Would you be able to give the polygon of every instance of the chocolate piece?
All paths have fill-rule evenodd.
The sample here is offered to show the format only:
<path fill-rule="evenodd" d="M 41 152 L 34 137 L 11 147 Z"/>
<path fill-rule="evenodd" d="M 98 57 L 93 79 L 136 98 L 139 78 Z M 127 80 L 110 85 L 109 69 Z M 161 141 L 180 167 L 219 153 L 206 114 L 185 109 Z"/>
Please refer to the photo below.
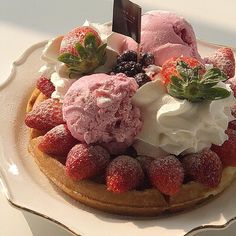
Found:
<path fill-rule="evenodd" d="M 114 0 L 113 11 L 113 19 L 112 30 L 115 32 L 128 36 L 132 38 L 138 43 L 140 43 L 141 25 L 141 7 L 138 5 L 128 0 Z"/>

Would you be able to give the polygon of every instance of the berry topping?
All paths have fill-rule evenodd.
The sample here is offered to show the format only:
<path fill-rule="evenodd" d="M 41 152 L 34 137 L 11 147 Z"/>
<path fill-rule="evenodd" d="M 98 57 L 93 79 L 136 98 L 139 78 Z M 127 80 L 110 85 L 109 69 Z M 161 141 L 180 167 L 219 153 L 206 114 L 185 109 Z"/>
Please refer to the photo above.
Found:
<path fill-rule="evenodd" d="M 52 93 L 55 91 L 55 88 L 53 84 L 50 80 L 43 76 L 42 76 L 37 80 L 36 87 L 48 98 L 50 98 Z"/>
<path fill-rule="evenodd" d="M 236 131 L 231 129 L 229 129 L 225 132 L 228 136 L 228 140 L 225 141 L 222 146 L 220 146 L 212 145 L 211 149 L 218 154 L 224 166 L 236 166 Z"/>
<path fill-rule="evenodd" d="M 85 144 L 77 144 L 72 148 L 68 154 L 66 164 L 66 171 L 67 175 L 73 179 L 78 181 L 84 179 L 90 178 L 95 176 L 101 173 L 106 167 L 109 161 L 110 156 L 108 152 L 102 147 L 97 145 L 93 146 L 89 146 Z"/>
<path fill-rule="evenodd" d="M 119 73 L 123 73 L 127 75 L 128 77 L 132 77 L 141 72 L 142 72 L 142 68 L 141 64 L 133 61 L 124 61 L 119 63 L 113 67 L 112 72 L 116 73 L 115 74 Z"/>
<path fill-rule="evenodd" d="M 152 81 L 151 80 L 149 76 L 147 74 L 143 73 L 139 73 L 135 75 L 134 78 L 139 86 L 140 87 L 147 83 L 148 82 Z"/>
<path fill-rule="evenodd" d="M 134 77 L 136 75 L 140 73 L 142 73 L 142 77 L 140 74 L 136 80 L 140 81 L 141 86 L 148 81 L 150 81 L 150 78 L 146 75 L 145 77 L 144 68 L 145 68 L 150 65 L 154 64 L 155 62 L 154 56 L 150 53 L 141 53 L 139 59 L 136 52 L 131 50 L 127 50 L 129 51 L 126 51 L 117 58 L 117 63 L 113 68 L 111 72 L 115 74 L 119 73 L 123 73 L 130 77 Z"/>
<path fill-rule="evenodd" d="M 179 99 L 186 99 L 191 102 L 199 102 L 205 100 L 216 100 L 225 98 L 230 96 L 230 92 L 226 89 L 219 87 L 215 87 L 218 83 L 218 82 L 226 80 L 227 78 L 223 72 L 218 68 L 214 68 L 210 69 L 205 72 L 203 67 L 195 58 L 189 58 L 182 57 L 178 58 L 173 58 L 169 60 L 164 64 L 160 73 L 161 73 L 164 82 L 167 86 L 167 90 L 170 95 Z"/>
<path fill-rule="evenodd" d="M 38 148 L 44 153 L 56 155 L 63 156 L 67 155 L 71 148 L 78 142 L 71 134 L 66 125 L 67 124 L 62 124 L 55 127 L 46 133 L 42 138 L 39 143 Z"/>
<path fill-rule="evenodd" d="M 51 99 L 47 99 L 36 106 L 32 111 L 27 114 L 26 115 L 25 119 L 25 123 L 28 127 L 33 128 L 40 130 L 49 130 L 58 125 L 61 124 L 66 123 L 63 121 L 62 108 L 62 104 L 57 100 Z"/>
<path fill-rule="evenodd" d="M 191 154 L 187 155 L 182 158 L 182 164 L 183 164 L 186 175 L 189 176 L 195 180 L 195 181 L 199 182 L 208 187 L 217 187 L 219 184 L 221 179 L 222 173 L 222 163 L 220 159 L 216 153 L 210 150 L 203 150 L 203 151 L 199 153 Z"/>
<path fill-rule="evenodd" d="M 154 160 L 155 161 L 151 162 L 149 170 L 149 174 L 150 180 L 153 186 L 163 193 L 170 196 L 174 195 L 179 191 L 184 179 L 184 171 L 182 165 L 178 159 L 175 156 L 171 155 L 166 157 Z"/>
<path fill-rule="evenodd" d="M 214 67 L 217 67 L 225 73 L 228 78 L 230 78 L 234 77 L 235 73 L 235 60 L 233 52 L 231 48 L 224 47 L 219 49 L 215 52 L 215 54 L 207 58 L 206 59 L 207 63 L 210 63 L 214 65 Z"/>
<path fill-rule="evenodd" d="M 134 189 L 138 187 L 142 184 L 144 178 L 144 174 L 142 169 L 138 161 L 135 159 L 131 157 L 127 156 L 120 156 L 116 158 L 108 165 L 106 173 L 106 177 L 107 189 L 114 192 L 120 193 L 128 191 Z"/>
<path fill-rule="evenodd" d="M 106 51 L 105 51 L 107 44 L 102 44 L 101 39 L 97 32 L 92 28 L 87 26 L 83 26 L 75 29 L 70 32 L 66 35 L 64 37 L 61 44 L 60 52 L 61 54 L 58 58 L 58 60 L 66 64 L 70 71 L 70 77 L 75 77 L 79 75 L 88 74 L 93 72 L 99 66 L 104 64 L 106 59 Z"/>
<path fill-rule="evenodd" d="M 135 51 L 129 50 L 127 51 L 126 51 L 117 58 L 117 64 L 118 64 L 125 61 L 130 61 L 137 62 L 137 53 Z"/>
<path fill-rule="evenodd" d="M 155 63 L 155 59 L 153 54 L 149 53 L 141 53 L 140 59 L 140 63 L 141 63 L 143 67 L 148 67 L 150 65 L 154 65 Z"/>

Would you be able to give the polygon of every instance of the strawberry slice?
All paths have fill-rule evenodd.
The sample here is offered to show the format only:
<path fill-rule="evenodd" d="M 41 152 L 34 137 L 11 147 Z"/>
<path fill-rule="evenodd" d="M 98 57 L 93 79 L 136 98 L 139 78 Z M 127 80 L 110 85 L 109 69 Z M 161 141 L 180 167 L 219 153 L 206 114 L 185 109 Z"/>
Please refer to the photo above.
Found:
<path fill-rule="evenodd" d="M 97 145 L 93 146 L 89 146 L 85 144 L 77 144 L 72 148 L 68 154 L 66 164 L 66 172 L 68 176 L 77 181 L 93 177 L 101 173 L 106 167 L 109 162 L 110 156 L 108 152 L 102 147 Z"/>
<path fill-rule="evenodd" d="M 213 55 L 207 58 L 206 57 L 206 62 L 209 63 L 213 64 L 214 66 L 219 68 L 220 69 L 225 73 L 228 78 L 230 78 L 234 77 L 235 73 L 235 61 L 234 54 L 231 48 L 225 47 L 221 47 L 223 48 L 218 49 Z"/>
<path fill-rule="evenodd" d="M 40 141 L 38 147 L 41 151 L 45 153 L 50 154 L 61 156 L 63 156 L 67 155 L 71 148 L 78 142 L 71 134 L 66 124 L 62 124 L 53 128 L 44 135 Z"/>
<path fill-rule="evenodd" d="M 36 86 L 47 98 L 50 98 L 52 93 L 55 91 L 55 87 L 51 81 L 47 78 L 45 76 L 41 76 L 37 81 Z"/>
<path fill-rule="evenodd" d="M 126 192 L 140 186 L 140 185 L 143 181 L 144 177 L 144 174 L 142 169 L 138 161 L 135 159 L 129 156 L 120 156 L 118 157 L 117 157 L 111 162 L 107 168 L 106 175 L 106 179 L 107 189 L 110 191 L 118 193 Z"/>
<path fill-rule="evenodd" d="M 38 104 L 32 111 L 27 114 L 26 115 L 25 119 L 25 123 L 28 127 L 36 129 L 41 130 L 47 131 L 60 124 L 61 124 L 65 123 L 63 119 L 62 110 L 62 104 L 57 100 L 52 99 L 48 99 Z"/>
<path fill-rule="evenodd" d="M 222 163 L 220 159 L 216 153 L 210 150 L 204 150 L 201 152 L 187 155 L 182 158 L 182 164 L 183 164 L 186 175 L 190 177 L 208 187 L 217 187 L 219 184 L 221 179 L 222 173 Z"/>
<path fill-rule="evenodd" d="M 182 165 L 178 159 L 175 156 L 171 155 L 163 158 L 157 159 L 155 161 L 151 162 L 149 170 L 149 177 L 151 182 L 153 186 L 163 193 L 171 196 L 176 194 L 179 191 L 184 179 L 184 171 Z"/>
<path fill-rule="evenodd" d="M 92 73 L 97 67 L 104 64 L 106 59 L 106 44 L 103 44 L 99 35 L 94 29 L 88 26 L 83 26 L 74 29 L 65 35 L 61 43 L 60 52 L 61 55 L 58 58 L 58 60 L 66 64 L 69 69 L 70 73 L 70 77 L 77 77 L 80 75 Z"/>
<path fill-rule="evenodd" d="M 227 129 L 226 133 L 228 136 L 228 140 L 225 141 L 222 146 L 212 145 L 211 150 L 212 150 L 217 153 L 221 160 L 224 166 L 236 166 L 236 131 L 231 129 Z"/>

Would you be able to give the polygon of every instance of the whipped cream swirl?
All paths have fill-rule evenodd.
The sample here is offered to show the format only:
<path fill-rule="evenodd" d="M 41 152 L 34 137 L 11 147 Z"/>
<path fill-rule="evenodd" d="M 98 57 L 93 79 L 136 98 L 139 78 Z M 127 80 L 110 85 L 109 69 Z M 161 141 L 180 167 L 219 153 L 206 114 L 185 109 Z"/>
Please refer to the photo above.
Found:
<path fill-rule="evenodd" d="M 143 127 L 137 138 L 156 147 L 162 148 L 166 152 L 177 155 L 181 154 L 198 152 L 205 148 L 209 148 L 213 144 L 218 145 L 222 145 L 228 138 L 225 132 L 230 121 L 233 120 L 230 107 L 235 103 L 235 99 L 231 92 L 230 97 L 224 99 L 211 101 L 206 101 L 198 103 L 193 103 L 175 98 L 166 93 L 166 89 L 161 81 L 158 79 L 142 86 L 136 93 L 133 98 L 133 103 L 140 108 L 143 121 Z M 216 86 L 231 90 L 229 86 L 221 82 Z"/>

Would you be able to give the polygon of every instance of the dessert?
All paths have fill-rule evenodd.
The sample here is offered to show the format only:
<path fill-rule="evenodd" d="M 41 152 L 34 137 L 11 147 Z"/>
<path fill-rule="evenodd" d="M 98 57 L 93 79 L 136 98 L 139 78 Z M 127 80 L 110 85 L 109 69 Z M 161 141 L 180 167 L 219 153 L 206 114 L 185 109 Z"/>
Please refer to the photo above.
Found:
<path fill-rule="evenodd" d="M 94 208 L 117 214 L 140 216 L 151 216 L 186 209 L 219 194 L 233 181 L 236 171 L 235 142 L 236 138 L 235 123 L 235 83 L 234 79 L 235 67 L 234 55 L 230 48 L 221 48 L 207 58 L 201 58 L 197 50 L 196 40 L 192 27 L 185 19 L 169 12 L 151 11 L 142 16 L 141 52 L 137 54 L 135 42 L 128 37 L 112 32 L 110 24 L 99 25 L 88 22 L 65 35 L 51 40 L 45 48 L 42 55 L 45 65 L 40 69 L 39 78 L 29 100 L 25 122 L 30 129 L 29 151 L 44 174 L 62 190 L 78 201 Z"/>

